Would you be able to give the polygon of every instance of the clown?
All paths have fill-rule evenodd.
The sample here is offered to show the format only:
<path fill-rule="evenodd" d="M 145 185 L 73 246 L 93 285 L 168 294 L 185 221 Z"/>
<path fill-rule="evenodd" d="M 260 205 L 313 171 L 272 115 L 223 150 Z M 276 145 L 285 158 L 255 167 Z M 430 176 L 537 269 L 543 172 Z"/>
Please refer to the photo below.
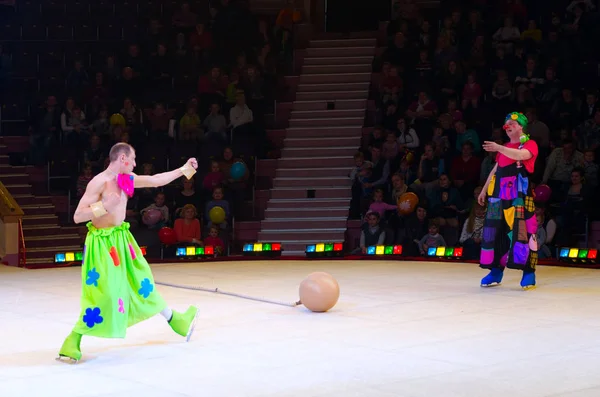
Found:
<path fill-rule="evenodd" d="M 488 287 L 501 284 L 505 267 L 523 270 L 523 276 L 520 284 L 523 289 L 534 288 L 536 284 L 535 269 L 538 260 L 536 236 L 537 226 L 531 184 L 529 178 L 533 171 L 538 152 L 538 146 L 526 133 L 528 119 L 521 113 L 513 112 L 506 116 L 504 127 L 510 142 L 504 145 L 488 141 L 484 142 L 483 149 L 488 152 L 496 152 L 496 164 L 490 173 L 478 199 L 479 205 L 484 205 L 487 197 L 487 212 L 482 235 L 480 268 L 490 269 L 490 273 L 481 280 L 481 287 Z"/>
<path fill-rule="evenodd" d="M 163 315 L 173 331 L 189 340 L 193 332 L 198 310 L 195 306 L 190 306 L 186 312 L 180 313 L 170 308 L 155 287 L 152 272 L 129 228 L 129 223 L 124 222 L 128 199 L 133 196 L 135 188 L 153 188 L 166 185 L 183 175 L 189 179 L 197 170 L 197 160 L 191 157 L 184 166 L 171 171 L 153 175 L 136 175 L 132 172 L 136 164 L 135 150 L 127 143 L 118 143 L 110 149 L 108 167 L 89 182 L 74 214 L 75 223 L 87 222 L 88 232 L 83 250 L 81 308 L 77 323 L 65 340 L 59 352 L 59 359 L 63 358 L 77 362 L 82 356 L 80 346 L 82 335 L 106 338 L 124 338 L 128 328 L 159 313 Z"/>

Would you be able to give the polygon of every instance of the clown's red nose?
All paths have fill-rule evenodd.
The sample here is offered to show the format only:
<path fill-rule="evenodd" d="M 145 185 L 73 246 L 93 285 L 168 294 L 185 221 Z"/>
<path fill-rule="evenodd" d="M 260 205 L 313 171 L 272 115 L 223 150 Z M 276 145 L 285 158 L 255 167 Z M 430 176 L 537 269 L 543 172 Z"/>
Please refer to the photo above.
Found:
<path fill-rule="evenodd" d="M 508 130 L 509 126 L 505 124 L 504 126 L 503 124 L 503 129 L 506 130 Z"/>

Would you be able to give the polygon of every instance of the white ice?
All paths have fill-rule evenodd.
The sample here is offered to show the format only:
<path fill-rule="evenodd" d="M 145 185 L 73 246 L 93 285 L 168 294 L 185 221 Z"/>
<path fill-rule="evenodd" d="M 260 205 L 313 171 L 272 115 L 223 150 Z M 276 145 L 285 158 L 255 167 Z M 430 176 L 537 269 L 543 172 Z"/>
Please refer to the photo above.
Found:
<path fill-rule="evenodd" d="M 473 264 L 386 261 L 290 261 L 267 261 L 192 263 L 152 266 L 156 280 L 225 290 L 292 303 L 298 299 L 298 284 L 312 271 L 329 271 L 338 281 L 342 290 L 339 302 L 330 313 L 314 314 L 302 307 L 290 308 L 213 294 L 157 286 L 174 310 L 185 310 L 189 304 L 199 305 L 200 315 L 195 334 L 189 344 L 172 332 L 161 315 L 130 328 L 125 340 L 84 338 L 82 344 L 83 360 L 75 366 L 54 361 L 57 351 L 79 315 L 80 268 L 25 270 L 0 266 L 0 397 L 121 397 L 128 396 L 153 397 L 209 396 L 214 397 L 338 397 L 498 397 L 600 397 L 600 272 L 593 270 L 550 267 L 538 268 L 538 288 L 527 292 L 519 288 L 520 272 L 508 270 L 502 286 L 482 290 L 478 281 L 487 273 Z"/>

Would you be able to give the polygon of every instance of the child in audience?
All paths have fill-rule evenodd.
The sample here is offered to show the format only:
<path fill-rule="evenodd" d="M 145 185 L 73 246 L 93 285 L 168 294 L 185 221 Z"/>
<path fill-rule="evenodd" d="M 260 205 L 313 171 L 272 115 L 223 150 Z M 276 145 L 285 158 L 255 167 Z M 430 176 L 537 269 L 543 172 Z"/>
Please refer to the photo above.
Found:
<path fill-rule="evenodd" d="M 373 201 L 370 205 L 368 211 L 369 213 L 376 212 L 379 214 L 380 218 L 383 218 L 386 210 L 396 210 L 397 206 L 386 203 L 383 201 L 384 193 L 382 189 L 376 189 L 373 195 Z"/>
<path fill-rule="evenodd" d="M 361 152 L 356 152 L 354 156 L 355 165 L 351 170 L 349 174 L 350 179 L 354 184 L 354 182 L 357 178 L 365 163 L 364 154 Z"/>
<path fill-rule="evenodd" d="M 162 192 L 158 192 L 154 198 L 154 203 L 148 206 L 141 211 L 142 218 L 145 222 L 149 219 L 148 216 L 148 211 L 153 210 L 157 210 L 161 213 L 161 217 L 159 221 L 153 225 L 148 226 L 149 229 L 159 229 L 167 225 L 169 218 L 169 210 L 165 203 L 165 194 Z"/>
<path fill-rule="evenodd" d="M 439 227 L 437 223 L 432 219 L 429 224 L 428 232 L 419 242 L 419 246 L 420 252 L 423 256 L 427 252 L 429 248 L 434 247 L 438 247 L 446 245 L 444 238 L 439 234 Z"/>
<path fill-rule="evenodd" d="M 386 136 L 386 140 L 382 146 L 382 157 L 387 160 L 392 160 L 398 156 L 400 149 L 396 136 L 395 132 L 388 132 Z"/>
<path fill-rule="evenodd" d="M 479 104 L 479 100 L 483 93 L 480 85 L 476 81 L 475 72 L 470 72 L 467 78 L 467 82 L 463 89 L 463 93 L 462 106 L 463 110 L 467 109 L 470 105 L 473 109 L 477 109 Z"/>
<path fill-rule="evenodd" d="M 385 241 L 385 232 L 380 225 L 380 217 L 379 213 L 375 212 L 369 212 L 366 217 L 367 223 L 368 224 L 364 225 L 361 234 L 359 247 L 353 251 L 353 254 L 363 253 L 364 254 L 366 253 L 369 246 L 383 245 Z"/>
<path fill-rule="evenodd" d="M 209 201 L 206 205 L 205 213 L 205 217 L 208 221 L 208 225 L 209 227 L 213 226 L 213 222 L 210 218 L 210 212 L 212 208 L 217 207 L 221 207 L 225 212 L 225 219 L 222 223 L 216 224 L 220 229 L 226 229 L 228 224 L 228 220 L 231 214 L 228 201 L 224 200 L 224 195 L 223 188 L 219 187 L 214 188 L 212 196 L 213 200 Z"/>
<path fill-rule="evenodd" d="M 586 150 L 584 153 L 584 163 L 583 165 L 585 181 L 586 185 L 592 188 L 596 188 L 598 185 L 598 164 L 595 163 L 595 152 L 592 150 Z"/>
<path fill-rule="evenodd" d="M 208 238 L 207 236 L 204 241 L 205 246 L 213 246 L 215 250 L 216 255 L 224 255 L 224 242 L 219 236 L 220 231 L 217 225 L 210 226 Z"/>
<path fill-rule="evenodd" d="M 538 247 L 538 257 L 542 259 L 551 258 L 551 252 L 549 248 L 546 244 L 547 238 L 547 232 L 544 226 L 544 216 L 540 214 L 537 214 L 536 217 L 538 227 L 536 233 L 536 239 Z"/>
<path fill-rule="evenodd" d="M 463 257 L 466 259 L 478 259 L 480 254 L 482 234 L 486 211 L 485 207 L 475 203 L 471 210 L 470 214 L 463 226 L 462 232 L 459 241 L 464 247 Z"/>
<path fill-rule="evenodd" d="M 218 186 L 222 185 L 225 179 L 223 174 L 220 170 L 219 165 L 217 161 L 211 161 L 210 172 L 206 174 L 206 175 L 203 181 L 203 188 L 208 191 L 212 191 Z"/>
<path fill-rule="evenodd" d="M 80 199 L 85 192 L 87 186 L 93 177 L 92 167 L 90 163 L 86 163 L 83 169 L 81 174 L 78 178 L 77 183 L 77 198 Z"/>

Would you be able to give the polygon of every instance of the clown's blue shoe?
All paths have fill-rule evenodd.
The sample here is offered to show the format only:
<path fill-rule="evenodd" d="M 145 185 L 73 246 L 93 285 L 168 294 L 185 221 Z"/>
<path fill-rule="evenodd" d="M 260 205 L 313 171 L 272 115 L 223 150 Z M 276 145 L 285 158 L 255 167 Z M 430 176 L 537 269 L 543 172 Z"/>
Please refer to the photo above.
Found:
<path fill-rule="evenodd" d="M 535 273 L 531 272 L 532 273 L 524 273 L 520 283 L 521 287 L 525 290 L 535 288 L 536 284 L 536 280 Z"/>
<path fill-rule="evenodd" d="M 500 285 L 503 277 L 503 269 L 499 268 L 492 268 L 489 274 L 482 279 L 481 282 L 481 287 L 490 287 Z"/>

